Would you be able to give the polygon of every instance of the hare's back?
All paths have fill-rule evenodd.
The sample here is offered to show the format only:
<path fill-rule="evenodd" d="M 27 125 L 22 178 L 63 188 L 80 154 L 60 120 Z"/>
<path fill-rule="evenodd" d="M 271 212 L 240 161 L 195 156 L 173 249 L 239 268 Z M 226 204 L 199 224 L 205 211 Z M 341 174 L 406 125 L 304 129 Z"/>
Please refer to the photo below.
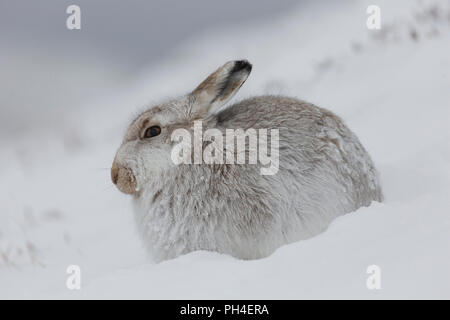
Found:
<path fill-rule="evenodd" d="M 318 190 L 328 190 L 334 194 L 342 194 L 342 199 L 348 198 L 352 210 L 362 205 L 367 205 L 373 200 L 380 201 L 382 197 L 376 170 L 369 155 L 356 136 L 337 115 L 327 110 L 298 99 L 280 96 L 260 96 L 238 102 L 217 114 L 218 124 L 224 128 L 246 129 L 251 128 L 279 129 L 280 169 L 280 173 L 301 182 L 306 181 L 319 184 L 315 186 L 315 195 Z"/>
<path fill-rule="evenodd" d="M 294 98 L 279 96 L 274 96 L 266 95 L 243 100 L 232 105 L 217 114 L 218 124 L 224 127 L 229 128 L 244 129 L 253 128 L 257 129 L 262 128 L 273 128 L 286 127 L 293 124 L 298 129 L 300 124 L 306 124 L 311 121 L 320 116 L 323 110 L 311 104 Z"/>

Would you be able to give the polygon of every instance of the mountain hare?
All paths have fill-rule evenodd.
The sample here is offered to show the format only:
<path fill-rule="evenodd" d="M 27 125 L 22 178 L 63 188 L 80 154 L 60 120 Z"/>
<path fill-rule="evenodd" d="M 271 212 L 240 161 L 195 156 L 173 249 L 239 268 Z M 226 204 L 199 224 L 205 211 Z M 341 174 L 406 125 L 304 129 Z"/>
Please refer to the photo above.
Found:
<path fill-rule="evenodd" d="M 120 191 L 133 196 L 136 222 L 145 244 L 156 261 L 173 258 L 195 250 L 215 251 L 243 259 L 255 259 L 267 256 L 282 245 L 310 237 L 324 231 L 335 217 L 351 212 L 374 201 L 382 201 L 382 196 L 378 176 L 370 157 L 358 139 L 337 116 L 329 111 L 297 99 L 279 96 L 260 96 L 248 99 L 219 110 L 238 90 L 250 74 L 252 67 L 248 61 L 230 61 L 211 74 L 192 92 L 180 98 L 150 108 L 135 119 L 129 127 L 114 160 L 111 170 L 112 181 Z M 234 142 L 225 145 L 219 141 L 231 129 L 241 129 L 246 155 L 272 144 L 278 147 L 270 152 L 278 155 L 279 163 L 271 173 L 262 174 L 263 163 L 232 163 L 243 151 L 234 149 Z M 184 149 L 186 162 L 176 163 L 172 150 L 180 145 L 172 136 L 179 129 L 194 135 L 193 154 L 189 155 L 190 147 Z M 258 139 L 259 147 L 252 146 L 250 135 L 260 129 L 269 129 L 277 139 L 264 144 L 264 139 Z M 202 155 L 213 142 L 215 146 L 215 162 L 188 162 L 194 158 Z M 212 129 L 216 139 L 208 139 L 195 133 L 196 122 L 204 130 Z"/>

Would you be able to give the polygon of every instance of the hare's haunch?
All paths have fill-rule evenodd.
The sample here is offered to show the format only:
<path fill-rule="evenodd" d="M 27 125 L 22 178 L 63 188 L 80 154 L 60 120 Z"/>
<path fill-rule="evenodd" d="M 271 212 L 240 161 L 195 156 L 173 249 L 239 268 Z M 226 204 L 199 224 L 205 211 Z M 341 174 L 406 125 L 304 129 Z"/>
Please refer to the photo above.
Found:
<path fill-rule="evenodd" d="M 253 259 L 267 256 L 282 245 L 313 236 L 324 230 L 335 217 L 351 212 L 374 201 L 382 201 L 382 195 L 377 173 L 369 155 L 360 142 L 340 118 L 329 111 L 297 99 L 278 96 L 259 96 L 236 103 L 224 109 L 219 110 L 238 90 L 250 74 L 252 66 L 246 61 L 231 61 L 222 66 L 203 81 L 194 91 L 183 97 L 152 107 L 143 113 L 131 124 L 117 153 L 111 171 L 112 180 L 121 192 L 133 195 L 136 221 L 144 241 L 154 259 L 158 261 L 175 257 L 196 250 L 216 251 L 244 259 Z M 206 155 L 208 147 L 215 146 L 214 159 L 236 159 L 243 155 L 248 160 L 253 150 L 258 157 L 264 146 L 257 140 L 257 146 L 252 145 L 251 136 L 243 136 L 244 154 L 233 144 L 225 144 L 230 129 L 239 129 L 246 134 L 257 133 L 261 139 L 263 130 L 268 132 L 268 155 L 276 156 L 277 162 L 272 174 L 261 174 L 262 162 L 233 163 L 229 161 L 201 162 L 190 161 L 200 154 L 200 160 Z M 180 145 L 172 138 L 179 131 L 193 134 L 192 148 L 184 149 L 186 162 L 175 163 L 173 149 Z M 215 134 L 215 139 L 199 141 L 194 129 L 197 124 Z M 277 141 L 269 139 L 277 133 Z"/>

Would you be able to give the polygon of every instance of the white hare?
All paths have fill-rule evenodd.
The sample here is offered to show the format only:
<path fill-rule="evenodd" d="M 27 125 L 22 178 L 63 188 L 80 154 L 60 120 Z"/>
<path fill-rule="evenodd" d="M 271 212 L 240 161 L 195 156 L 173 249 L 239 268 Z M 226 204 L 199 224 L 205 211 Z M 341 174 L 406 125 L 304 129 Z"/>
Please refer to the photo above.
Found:
<path fill-rule="evenodd" d="M 136 222 L 145 243 L 156 262 L 196 250 L 206 250 L 229 254 L 240 259 L 254 259 L 267 256 L 282 245 L 313 236 L 326 229 L 334 218 L 383 199 L 377 173 L 369 155 L 356 137 L 338 117 L 329 111 L 297 99 L 279 96 L 260 96 L 238 102 L 222 110 L 218 110 L 235 94 L 251 72 L 252 66 L 246 61 L 230 61 L 211 74 L 192 92 L 180 98 L 150 108 L 135 119 L 129 127 L 112 165 L 111 176 L 120 191 L 133 196 Z M 171 157 L 172 150 L 176 142 L 170 137 L 176 129 L 184 128 L 192 132 L 194 121 L 201 121 L 204 129 L 215 128 L 225 134 L 225 129 L 274 128 L 279 130 L 279 168 L 276 174 L 263 176 L 260 172 L 261 164 L 175 164 Z"/>

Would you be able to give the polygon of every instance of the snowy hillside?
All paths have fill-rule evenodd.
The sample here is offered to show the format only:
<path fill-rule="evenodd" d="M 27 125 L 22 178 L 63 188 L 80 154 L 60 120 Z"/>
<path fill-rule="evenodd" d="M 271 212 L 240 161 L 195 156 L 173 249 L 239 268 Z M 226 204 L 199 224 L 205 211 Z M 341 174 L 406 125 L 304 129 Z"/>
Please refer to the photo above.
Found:
<path fill-rule="evenodd" d="M 183 49 L 168 53 L 165 62 L 141 72 L 136 81 L 125 85 L 121 91 L 99 96 L 70 113 L 64 121 L 70 124 L 61 134 L 28 135 L 15 140 L 2 139 L 0 164 L 0 298 L 147 298 L 151 299 L 180 298 L 194 299 L 237 298 L 273 299 L 330 298 L 450 298 L 450 93 L 450 7 L 448 1 L 376 1 L 381 8 L 382 30 L 376 31 L 366 29 L 368 1 L 330 1 L 304 6 L 271 20 L 245 25 L 234 25 L 204 32 L 180 45 Z M 195 252 L 157 265 L 148 259 L 137 234 L 132 215 L 130 199 L 116 190 L 110 181 L 109 168 L 129 121 L 147 105 L 170 96 L 188 92 L 212 70 L 225 62 L 237 58 L 245 58 L 253 63 L 253 72 L 234 101 L 253 95 L 271 93 L 295 96 L 331 110 L 342 117 L 369 151 L 381 175 L 385 201 L 339 218 L 322 234 L 311 239 L 282 247 L 269 257 L 261 260 L 243 261 L 210 252 Z M 82 290 L 68 290 L 66 268 L 70 265 L 80 265 L 82 273 Z M 372 264 L 381 268 L 381 290 L 370 290 L 366 287 L 367 269 Z"/>

